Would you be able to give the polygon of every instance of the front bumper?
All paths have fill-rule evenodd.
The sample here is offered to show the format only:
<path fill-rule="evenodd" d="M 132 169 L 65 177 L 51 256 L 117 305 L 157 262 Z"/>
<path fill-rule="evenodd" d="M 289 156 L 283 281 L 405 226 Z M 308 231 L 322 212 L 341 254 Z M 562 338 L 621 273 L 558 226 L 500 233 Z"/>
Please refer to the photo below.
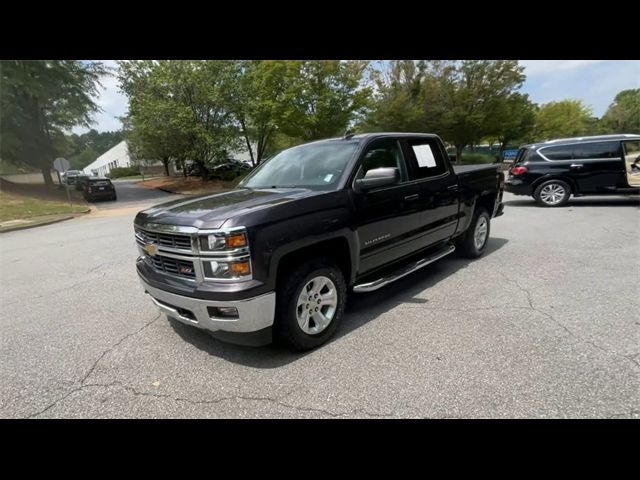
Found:
<path fill-rule="evenodd" d="M 205 300 L 172 293 L 153 287 L 140 276 L 140 280 L 145 291 L 160 310 L 168 316 L 186 324 L 215 333 L 224 332 L 243 334 L 262 332 L 269 328 L 273 325 L 275 312 L 275 291 L 251 298 L 234 301 Z M 235 307 L 238 313 L 237 318 L 216 317 L 212 311 L 217 307 Z"/>

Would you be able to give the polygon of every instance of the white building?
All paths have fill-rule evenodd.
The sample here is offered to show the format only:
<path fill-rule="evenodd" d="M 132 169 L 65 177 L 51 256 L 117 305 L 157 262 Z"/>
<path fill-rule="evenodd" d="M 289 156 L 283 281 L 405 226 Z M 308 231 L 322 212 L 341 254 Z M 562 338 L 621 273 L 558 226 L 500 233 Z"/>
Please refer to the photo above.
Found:
<path fill-rule="evenodd" d="M 128 167 L 132 164 L 126 141 L 125 139 L 100 156 L 93 162 L 86 166 L 83 170 L 84 174 L 93 175 L 104 176 L 111 172 L 111 169 L 118 167 Z M 230 158 L 242 161 L 250 165 L 250 155 L 244 144 L 242 148 L 230 154 Z M 145 170 L 153 169 L 157 169 L 159 174 L 161 170 L 162 162 L 158 161 L 150 165 L 150 162 L 144 162 Z M 175 172 L 173 165 L 170 164 L 169 170 L 171 175 L 180 174 Z M 252 145 L 255 154 L 257 145 Z"/>
<path fill-rule="evenodd" d="M 127 167 L 131 166 L 131 159 L 128 150 L 126 141 L 125 139 L 100 156 L 93 162 L 84 168 L 83 170 L 85 174 L 92 175 L 104 176 L 110 172 L 112 168 L 119 167 Z"/>

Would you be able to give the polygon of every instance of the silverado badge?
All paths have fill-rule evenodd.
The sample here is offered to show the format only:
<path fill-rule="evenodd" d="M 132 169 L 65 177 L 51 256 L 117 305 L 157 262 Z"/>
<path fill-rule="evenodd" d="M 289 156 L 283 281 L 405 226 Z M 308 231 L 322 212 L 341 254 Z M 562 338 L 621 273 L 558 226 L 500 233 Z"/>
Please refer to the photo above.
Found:
<path fill-rule="evenodd" d="M 154 257 L 157 253 L 157 244 L 153 243 L 147 243 L 143 248 L 150 256 Z"/>

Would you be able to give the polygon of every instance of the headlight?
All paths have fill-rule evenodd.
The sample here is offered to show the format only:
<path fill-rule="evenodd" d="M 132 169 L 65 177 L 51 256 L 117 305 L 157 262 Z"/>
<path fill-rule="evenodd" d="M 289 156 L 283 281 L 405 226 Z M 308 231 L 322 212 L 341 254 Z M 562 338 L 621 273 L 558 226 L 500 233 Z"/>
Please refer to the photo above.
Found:
<path fill-rule="evenodd" d="M 224 235 L 218 235 L 212 234 L 207 236 L 208 244 L 208 250 L 223 250 L 226 246 L 226 239 Z"/>
<path fill-rule="evenodd" d="M 214 260 L 205 262 L 205 277 L 215 279 L 239 279 L 251 276 L 251 267 L 249 259 L 243 259 L 245 260 L 224 261 Z"/>
<path fill-rule="evenodd" d="M 250 257 L 248 236 L 245 227 L 235 227 L 228 230 L 218 230 L 201 234 L 199 238 L 200 252 L 205 280 L 222 281 L 234 281 L 238 280 L 245 281 L 252 279 L 252 270 Z"/>
<path fill-rule="evenodd" d="M 201 237 L 201 248 L 205 251 L 216 251 L 233 250 L 248 247 L 248 242 L 247 235 L 245 230 L 232 230 L 234 231 L 216 233 L 210 234 L 205 237 Z"/>

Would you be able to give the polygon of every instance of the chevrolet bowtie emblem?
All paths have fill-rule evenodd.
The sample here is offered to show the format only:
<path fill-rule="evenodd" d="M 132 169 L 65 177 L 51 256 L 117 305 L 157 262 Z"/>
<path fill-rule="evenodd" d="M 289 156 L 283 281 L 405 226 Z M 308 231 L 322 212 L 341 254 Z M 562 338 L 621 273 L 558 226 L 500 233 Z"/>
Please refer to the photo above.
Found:
<path fill-rule="evenodd" d="M 146 252 L 152 257 L 156 255 L 158 250 L 157 244 L 153 243 L 148 243 L 143 247 Z"/>

